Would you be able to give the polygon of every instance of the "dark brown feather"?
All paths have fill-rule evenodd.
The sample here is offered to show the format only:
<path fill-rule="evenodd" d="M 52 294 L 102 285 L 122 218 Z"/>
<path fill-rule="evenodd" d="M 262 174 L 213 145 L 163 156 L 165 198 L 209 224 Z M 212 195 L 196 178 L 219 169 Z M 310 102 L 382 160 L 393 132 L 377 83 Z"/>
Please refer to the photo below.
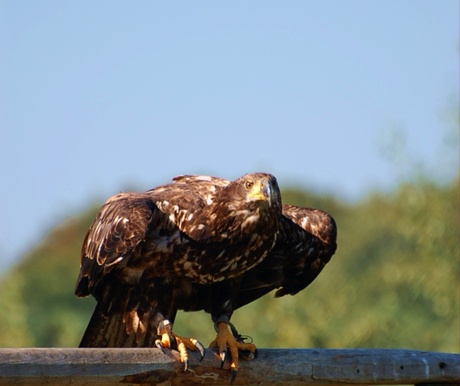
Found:
<path fill-rule="evenodd" d="M 256 267 L 243 275 L 235 308 L 241 307 L 257 299 L 271 291 L 278 288 L 274 296 L 279 297 L 288 294 L 294 295 L 309 285 L 319 274 L 335 252 L 336 246 L 337 229 L 334 219 L 327 213 L 319 210 L 288 205 L 283 205 L 283 212 L 278 241 L 265 260 Z"/>

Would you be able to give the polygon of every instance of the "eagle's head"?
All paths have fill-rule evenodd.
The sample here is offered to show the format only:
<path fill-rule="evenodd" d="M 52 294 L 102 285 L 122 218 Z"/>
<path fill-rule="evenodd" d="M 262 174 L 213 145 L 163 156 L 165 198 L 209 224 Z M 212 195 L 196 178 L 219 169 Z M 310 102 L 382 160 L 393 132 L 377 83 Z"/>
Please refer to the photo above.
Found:
<path fill-rule="evenodd" d="M 231 182 L 216 192 L 211 203 L 196 211 L 189 219 L 186 225 L 188 229 L 185 233 L 194 240 L 210 240 L 225 239 L 229 240 L 233 238 L 238 240 L 253 239 L 255 243 L 257 239 L 253 234 L 261 232 L 272 237 L 277 228 L 282 213 L 281 194 L 275 177 L 266 173 L 252 173 L 243 176 Z"/>
<path fill-rule="evenodd" d="M 281 196 L 278 184 L 275 177 L 273 175 L 265 173 L 254 173 L 250 174 L 247 174 L 232 182 L 230 185 L 234 185 L 230 189 L 234 189 L 234 193 L 240 196 L 241 200 L 247 203 L 256 203 L 262 205 L 267 205 L 271 207 L 277 207 L 281 208 Z"/>

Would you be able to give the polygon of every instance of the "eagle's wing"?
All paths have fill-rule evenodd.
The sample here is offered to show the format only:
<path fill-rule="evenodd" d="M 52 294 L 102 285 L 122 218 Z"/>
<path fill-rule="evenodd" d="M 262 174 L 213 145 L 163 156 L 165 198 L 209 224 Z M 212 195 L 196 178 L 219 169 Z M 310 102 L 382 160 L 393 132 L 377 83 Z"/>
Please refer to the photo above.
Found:
<path fill-rule="evenodd" d="M 235 305 L 235 309 L 243 306 L 261 297 L 274 289 L 278 289 L 274 296 L 278 297 L 288 294 L 293 295 L 308 286 L 319 274 L 335 252 L 336 248 L 337 229 L 334 219 L 327 213 L 319 210 L 288 205 L 283 205 L 283 213 L 278 240 L 274 247 L 263 262 L 243 275 L 239 292 Z"/>
<path fill-rule="evenodd" d="M 76 294 L 80 296 L 88 295 L 100 279 L 116 265 L 120 268 L 124 267 L 132 254 L 138 252 L 139 247 L 155 234 L 160 238 L 162 233 L 166 234 L 177 228 L 185 234 L 197 241 L 208 236 L 203 232 L 194 232 L 193 219 L 205 206 L 211 204 L 216 193 L 223 187 L 228 186 L 229 181 L 215 177 L 199 176 L 181 176 L 173 179 L 172 183 L 155 188 L 143 193 L 121 193 L 111 197 L 102 207 L 88 231 L 82 247 L 81 258 L 81 268 L 76 287 Z M 180 238 L 176 237 L 174 242 L 180 242 Z"/>
<path fill-rule="evenodd" d="M 143 240 L 157 210 L 153 202 L 144 198 L 141 194 L 131 193 L 121 193 L 110 198 L 102 207 L 89 229 L 82 245 L 81 258 L 81 267 L 76 286 L 75 293 L 79 296 L 87 296 L 92 293 L 93 289 L 104 276 L 117 264 L 124 266 L 135 250 Z"/>
<path fill-rule="evenodd" d="M 287 294 L 293 295 L 306 287 L 317 277 L 324 267 L 330 260 L 337 248 L 337 229 L 335 221 L 332 216 L 322 210 L 285 205 L 283 209 L 284 217 L 292 221 L 285 221 L 282 230 L 283 235 L 281 239 L 283 240 L 280 245 L 287 255 L 290 253 L 297 256 L 297 259 L 287 259 L 285 267 L 285 277 L 282 288 L 275 293 L 277 297 Z M 306 238 L 306 234 L 313 236 L 316 241 L 311 241 L 309 245 L 302 243 Z M 298 244 L 293 246 L 292 237 L 293 231 Z M 291 251 L 287 246 L 291 245 Z M 281 245 L 284 241 L 285 246 Z"/>

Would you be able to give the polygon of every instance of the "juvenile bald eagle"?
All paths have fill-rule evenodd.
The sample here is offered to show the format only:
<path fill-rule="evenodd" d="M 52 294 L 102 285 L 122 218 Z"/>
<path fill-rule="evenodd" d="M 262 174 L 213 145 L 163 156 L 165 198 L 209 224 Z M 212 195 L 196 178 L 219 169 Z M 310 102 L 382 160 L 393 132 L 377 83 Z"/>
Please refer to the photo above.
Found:
<path fill-rule="evenodd" d="M 97 305 L 79 347 L 169 347 L 179 350 L 184 367 L 188 366 L 187 349 L 200 351 L 204 355 L 203 345 L 192 338 L 184 338 L 171 331 L 177 310 L 193 311 L 202 310 L 210 313 L 218 334 L 211 345 L 218 348 L 223 363 L 228 349 L 231 355 L 233 380 L 238 369 L 238 349 L 255 353 L 255 345 L 243 343 L 230 321 L 233 311 L 277 288 L 275 296 L 294 295 L 313 281 L 336 250 L 336 226 L 332 217 L 323 211 L 286 205 L 282 205 L 280 191 L 275 177 L 264 173 L 246 174 L 234 181 L 208 176 L 182 176 L 174 178 L 173 182 L 142 193 L 122 193 L 112 197 L 103 205 L 89 229 L 82 246 L 81 267 L 75 290 L 77 296 L 94 295 Z"/>

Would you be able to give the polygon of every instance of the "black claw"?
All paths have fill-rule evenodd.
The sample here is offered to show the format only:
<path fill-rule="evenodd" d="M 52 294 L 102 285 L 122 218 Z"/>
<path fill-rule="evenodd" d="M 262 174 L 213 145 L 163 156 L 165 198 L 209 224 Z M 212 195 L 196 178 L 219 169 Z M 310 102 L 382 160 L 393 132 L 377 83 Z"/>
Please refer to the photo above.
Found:
<path fill-rule="evenodd" d="M 233 369 L 232 371 L 232 375 L 230 383 L 233 383 L 237 375 L 238 371 L 239 370 Z"/>
<path fill-rule="evenodd" d="M 164 354 L 166 353 L 163 346 L 162 346 L 160 342 L 157 342 L 156 345 L 157 348 L 161 349 L 161 350 Z"/>
<path fill-rule="evenodd" d="M 176 350 L 176 351 L 178 350 L 178 346 L 177 341 L 175 337 L 176 336 L 170 335 L 169 334 L 170 338 L 170 349 Z"/>
<path fill-rule="evenodd" d="M 220 368 L 222 369 L 225 362 L 226 356 L 226 351 L 223 351 L 221 354 L 221 361 Z"/>
<path fill-rule="evenodd" d="M 200 354 L 200 361 L 202 361 L 204 359 L 205 355 L 205 349 L 203 345 L 199 342 L 198 341 L 195 345 L 198 350 L 199 350 Z"/>
<path fill-rule="evenodd" d="M 254 360 L 257 355 L 257 348 L 256 351 L 254 353 L 249 350 L 239 350 L 239 357 L 244 360 L 249 361 Z"/>

